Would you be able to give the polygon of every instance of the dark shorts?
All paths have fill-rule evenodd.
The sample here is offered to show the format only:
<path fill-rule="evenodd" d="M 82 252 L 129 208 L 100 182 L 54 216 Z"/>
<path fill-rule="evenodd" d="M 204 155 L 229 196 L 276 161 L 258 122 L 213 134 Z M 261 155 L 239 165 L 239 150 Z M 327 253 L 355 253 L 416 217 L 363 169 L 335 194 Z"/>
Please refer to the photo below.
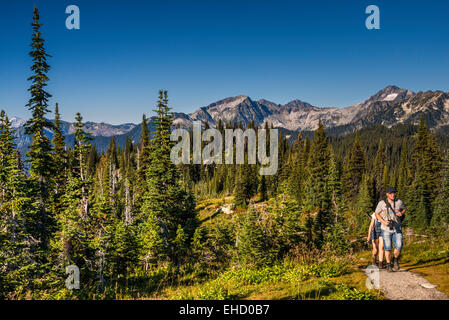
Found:
<path fill-rule="evenodd" d="M 373 229 L 371 233 L 371 240 L 376 240 L 382 236 L 381 230 L 376 231 L 373 227 Z"/>
<path fill-rule="evenodd" d="M 376 222 L 372 230 L 371 235 L 371 240 L 376 240 L 380 237 L 382 236 L 381 224 L 380 222 Z"/>

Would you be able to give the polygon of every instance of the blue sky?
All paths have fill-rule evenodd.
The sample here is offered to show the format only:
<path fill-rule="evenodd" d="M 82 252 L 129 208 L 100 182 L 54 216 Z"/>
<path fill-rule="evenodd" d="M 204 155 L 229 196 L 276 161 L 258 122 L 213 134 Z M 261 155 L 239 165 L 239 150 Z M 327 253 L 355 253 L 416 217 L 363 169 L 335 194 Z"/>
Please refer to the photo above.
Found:
<path fill-rule="evenodd" d="M 31 59 L 28 55 L 31 32 L 30 22 L 34 3 L 39 7 L 47 51 L 53 56 L 49 61 L 51 66 L 49 90 L 52 95 L 51 108 L 59 101 L 63 120 L 72 121 L 76 112 L 81 112 L 85 120 L 113 123 L 139 122 L 143 112 L 150 116 L 156 102 L 158 89 L 167 89 L 173 111 L 192 112 L 197 108 L 226 97 L 244 94 L 254 99 L 264 98 L 277 103 L 285 103 L 297 98 L 317 106 L 347 106 L 363 100 L 390 83 L 416 91 L 437 90 L 449 91 L 449 1 L 351 1 L 295 1 L 241 0 L 175 1 L 63 0 L 1 1 L 0 5 L 0 105 L 9 115 L 28 118 L 30 114 L 25 105 L 29 97 L 27 78 L 30 74 Z M 370 3 L 380 7 L 381 30 L 367 30 L 365 26 L 365 9 Z M 78 5 L 81 12 L 81 30 L 67 30 L 65 8 L 72 4 Z"/>

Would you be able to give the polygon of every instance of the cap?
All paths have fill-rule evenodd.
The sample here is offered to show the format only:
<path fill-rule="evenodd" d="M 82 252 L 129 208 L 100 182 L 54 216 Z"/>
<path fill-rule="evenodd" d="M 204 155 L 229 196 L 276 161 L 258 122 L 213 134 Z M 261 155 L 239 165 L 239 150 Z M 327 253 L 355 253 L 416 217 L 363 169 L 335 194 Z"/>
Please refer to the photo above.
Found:
<path fill-rule="evenodd" d="M 396 189 L 393 187 L 389 187 L 386 189 L 386 193 L 397 193 Z"/>

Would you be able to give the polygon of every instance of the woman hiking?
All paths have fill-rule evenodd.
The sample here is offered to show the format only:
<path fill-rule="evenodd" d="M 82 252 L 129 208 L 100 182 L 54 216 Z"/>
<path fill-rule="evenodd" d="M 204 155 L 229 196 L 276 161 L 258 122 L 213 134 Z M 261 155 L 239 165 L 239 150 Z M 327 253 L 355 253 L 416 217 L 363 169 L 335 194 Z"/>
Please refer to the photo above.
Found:
<path fill-rule="evenodd" d="M 381 223 L 376 216 L 374 212 L 371 217 L 371 221 L 368 232 L 367 241 L 372 243 L 372 265 L 376 265 L 376 257 L 378 254 L 378 268 L 381 269 L 383 268 L 383 258 L 384 256 L 383 243 L 381 231 Z"/>

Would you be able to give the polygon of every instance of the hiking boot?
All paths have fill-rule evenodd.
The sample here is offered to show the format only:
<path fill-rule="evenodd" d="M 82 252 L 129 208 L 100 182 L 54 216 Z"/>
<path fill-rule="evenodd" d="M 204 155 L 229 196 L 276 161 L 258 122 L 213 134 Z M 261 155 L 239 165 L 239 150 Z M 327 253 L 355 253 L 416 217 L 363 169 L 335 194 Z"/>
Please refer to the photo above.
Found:
<path fill-rule="evenodd" d="M 374 256 L 372 259 L 372 265 L 375 266 L 376 264 L 376 259 Z"/>
<path fill-rule="evenodd" d="M 393 267 L 394 271 L 398 271 L 400 270 L 399 261 L 398 263 L 399 259 L 398 258 L 394 258 L 393 261 L 394 266 Z"/>
<path fill-rule="evenodd" d="M 387 263 L 387 268 L 386 266 L 387 272 L 393 272 L 393 270 L 391 264 L 392 263 Z"/>
<path fill-rule="evenodd" d="M 384 269 L 383 261 L 379 261 L 378 264 L 378 268 L 380 269 Z"/>

